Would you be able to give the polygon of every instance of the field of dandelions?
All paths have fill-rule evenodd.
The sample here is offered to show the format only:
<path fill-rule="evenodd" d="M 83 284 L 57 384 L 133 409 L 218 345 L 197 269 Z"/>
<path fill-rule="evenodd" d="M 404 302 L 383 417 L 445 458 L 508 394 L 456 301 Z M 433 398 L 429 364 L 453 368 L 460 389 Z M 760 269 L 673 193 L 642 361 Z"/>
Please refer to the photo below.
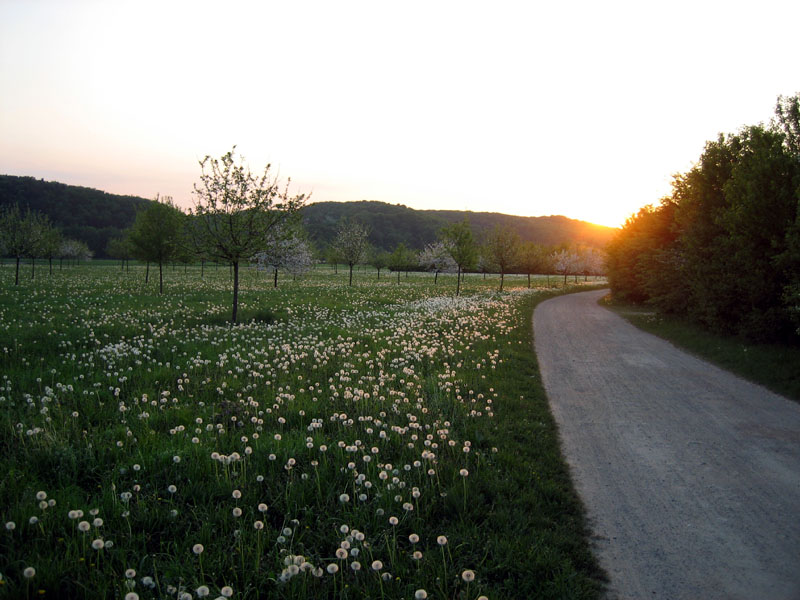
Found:
<path fill-rule="evenodd" d="M 145 287 L 143 266 L 124 271 L 109 263 L 63 268 L 48 276 L 44 269 L 15 289 L 10 267 L 0 268 L 0 519 L 0 598 L 238 598 L 418 598 L 596 597 L 597 570 L 586 547 L 582 517 L 557 449 L 557 437 L 546 407 L 525 398 L 536 375 L 528 323 L 535 300 L 546 295 L 544 279 L 507 278 L 505 292 L 496 292 L 497 279 L 468 276 L 463 297 L 454 298 L 455 277 L 424 274 L 376 279 L 374 271 L 356 274 L 354 287 L 346 286 L 346 275 L 324 268 L 296 280 L 284 278 L 274 290 L 270 276 L 249 269 L 242 277 L 240 324 L 229 326 L 230 284 L 228 268 L 167 269 L 163 297 L 152 282 Z"/>

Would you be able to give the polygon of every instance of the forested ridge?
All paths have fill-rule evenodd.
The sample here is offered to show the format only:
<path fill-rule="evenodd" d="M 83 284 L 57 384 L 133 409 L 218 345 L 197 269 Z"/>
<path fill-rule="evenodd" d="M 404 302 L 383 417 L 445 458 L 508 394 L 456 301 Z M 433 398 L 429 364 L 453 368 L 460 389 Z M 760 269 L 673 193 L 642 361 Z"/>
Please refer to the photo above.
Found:
<path fill-rule="evenodd" d="M 708 142 L 696 165 L 686 173 L 675 175 L 672 193 L 656 206 L 645 206 L 627 222 L 608 247 L 608 274 L 613 293 L 623 299 L 651 304 L 662 312 L 682 315 L 715 331 L 742 335 L 751 339 L 800 341 L 800 95 L 778 99 L 775 117 L 769 124 L 751 125 Z"/>
<path fill-rule="evenodd" d="M 99 190 L 27 177 L 0 175 L 0 207 L 16 204 L 23 208 L 46 215 L 65 237 L 79 240 L 87 244 L 95 256 L 103 257 L 109 239 L 122 237 L 124 230 L 133 224 L 137 211 L 149 205 L 151 201 L 140 197 L 110 194 Z"/>
<path fill-rule="evenodd" d="M 369 241 L 377 247 L 391 252 L 400 242 L 413 249 L 422 249 L 425 245 L 435 241 L 441 228 L 467 219 L 477 239 L 482 239 L 495 227 L 507 228 L 518 235 L 522 241 L 530 241 L 544 246 L 579 245 L 601 248 L 611 239 L 616 229 L 559 216 L 527 217 L 497 213 L 444 210 L 419 210 L 377 201 L 356 201 L 352 202 L 321 202 L 306 206 L 302 212 L 303 223 L 311 238 L 320 246 L 326 246 L 335 236 L 338 223 L 344 220 L 353 220 L 363 224 L 369 229 Z"/>
<path fill-rule="evenodd" d="M 436 240 L 441 227 L 468 219 L 477 239 L 482 239 L 496 226 L 507 228 L 518 234 L 522 241 L 530 241 L 545 246 L 567 246 L 576 245 L 602 248 L 617 229 L 559 216 L 525 217 L 497 213 L 437 210 L 419 210 L 377 201 L 355 201 L 351 202 L 318 202 L 301 208 L 302 221 L 309 238 L 319 250 L 326 248 L 335 238 L 338 225 L 343 221 L 358 221 L 367 227 L 370 243 L 377 248 L 392 252 L 401 242 L 411 249 L 420 249 Z M 0 175 L 0 206 L 16 204 L 48 216 L 64 236 L 85 242 L 97 257 L 105 257 L 109 240 L 123 237 L 123 232 L 134 224 L 137 212 L 149 206 L 153 201 L 144 198 L 111 194 L 94 189 L 24 177 Z"/>

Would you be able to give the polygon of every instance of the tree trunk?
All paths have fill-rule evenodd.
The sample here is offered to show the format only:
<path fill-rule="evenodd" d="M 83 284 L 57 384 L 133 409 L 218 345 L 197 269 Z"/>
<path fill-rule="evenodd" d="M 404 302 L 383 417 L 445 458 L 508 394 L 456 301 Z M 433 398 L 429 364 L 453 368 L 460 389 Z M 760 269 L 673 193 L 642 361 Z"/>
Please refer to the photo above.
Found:
<path fill-rule="evenodd" d="M 231 266 L 233 273 L 233 298 L 232 321 L 235 324 L 237 321 L 238 303 L 239 269 L 239 264 L 237 260 L 231 264 Z"/>
<path fill-rule="evenodd" d="M 500 286 L 499 291 L 502 292 L 503 290 L 504 278 L 504 274 L 502 270 L 501 269 L 500 278 Z"/>
<path fill-rule="evenodd" d="M 16 258 L 15 283 L 16 287 L 19 283 L 19 276 L 20 258 L 18 255 Z"/>
<path fill-rule="evenodd" d="M 162 265 L 162 261 L 159 261 L 159 294 L 163 296 L 163 280 Z"/>
<path fill-rule="evenodd" d="M 277 288 L 278 286 L 278 268 L 274 269 L 274 288 Z"/>
<path fill-rule="evenodd" d="M 378 268 L 377 271 L 377 278 L 379 281 L 380 277 L 380 268 Z"/>
<path fill-rule="evenodd" d="M 527 275 L 528 287 L 529 290 L 531 287 L 531 275 L 529 272 Z"/>
<path fill-rule="evenodd" d="M 568 285 L 567 284 L 567 277 L 568 275 L 565 271 L 564 278 L 564 286 Z"/>
<path fill-rule="evenodd" d="M 204 268 L 205 260 L 201 260 L 201 279 L 204 279 Z"/>
<path fill-rule="evenodd" d="M 34 280 L 35 278 L 35 258 L 32 258 L 31 261 L 31 280 Z"/>
<path fill-rule="evenodd" d="M 459 265 L 457 275 L 457 291 L 456 296 L 459 296 L 460 292 L 461 274 L 461 268 Z"/>
<path fill-rule="evenodd" d="M 349 285 L 352 286 L 353 267 L 353 264 L 349 264 Z"/>
<path fill-rule="evenodd" d="M 146 278 L 145 283 L 148 284 L 149 282 L 149 261 L 147 261 L 146 264 Z"/>
<path fill-rule="evenodd" d="M 439 271 L 437 269 L 435 272 L 435 278 L 434 282 L 435 286 L 437 284 Z"/>

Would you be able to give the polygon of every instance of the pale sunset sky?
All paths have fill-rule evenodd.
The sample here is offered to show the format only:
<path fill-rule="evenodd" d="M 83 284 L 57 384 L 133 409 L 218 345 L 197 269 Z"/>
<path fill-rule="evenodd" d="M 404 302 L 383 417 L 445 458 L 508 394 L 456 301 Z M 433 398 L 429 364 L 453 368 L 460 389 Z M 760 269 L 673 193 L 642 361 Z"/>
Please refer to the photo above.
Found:
<path fill-rule="evenodd" d="M 670 190 L 671 174 L 688 170 L 711 138 L 771 119 L 777 96 L 800 92 L 800 2 L 792 1 L 503 1 L 232 1 L 0 0 L 0 173 L 28 176 L 150 198 L 167 195 L 186 208 L 192 205 L 191 191 L 204 155 L 221 156 L 235 144 L 255 172 L 268 163 L 293 182 L 292 191 L 313 192 L 312 201 L 378 200 L 417 208 L 489 211 L 530 216 L 557 214 L 616 227 L 641 206 L 656 202 Z"/>

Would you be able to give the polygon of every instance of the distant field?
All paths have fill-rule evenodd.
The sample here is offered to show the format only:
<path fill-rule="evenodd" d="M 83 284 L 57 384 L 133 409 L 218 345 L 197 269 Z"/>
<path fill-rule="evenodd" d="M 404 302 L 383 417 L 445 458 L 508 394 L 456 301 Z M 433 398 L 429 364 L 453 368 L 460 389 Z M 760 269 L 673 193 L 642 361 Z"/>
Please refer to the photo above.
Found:
<path fill-rule="evenodd" d="M 242 279 L 240 325 L 229 327 L 229 270 L 213 267 L 166 270 L 164 296 L 158 297 L 153 279 L 146 288 L 141 265 L 121 273 L 117 264 L 81 264 L 14 286 L 9 263 L 0 272 L 0 444 L 2 527 L 0 531 L 0 597 L 89 598 L 172 598 L 187 594 L 242 598 L 412 598 L 421 588 L 432 598 L 597 597 L 600 574 L 587 547 L 582 513 L 558 450 L 556 432 L 540 387 L 532 351 L 530 318 L 535 302 L 563 290 L 528 289 L 525 276 L 506 278 L 513 291 L 496 294 L 497 277 L 467 276 L 466 297 L 452 298 L 456 277 L 424 274 L 376 279 L 374 271 L 356 274 L 355 287 L 347 288 L 345 271 L 324 268 L 297 281 L 282 277 L 276 290 L 269 275 L 247 270 Z"/>

